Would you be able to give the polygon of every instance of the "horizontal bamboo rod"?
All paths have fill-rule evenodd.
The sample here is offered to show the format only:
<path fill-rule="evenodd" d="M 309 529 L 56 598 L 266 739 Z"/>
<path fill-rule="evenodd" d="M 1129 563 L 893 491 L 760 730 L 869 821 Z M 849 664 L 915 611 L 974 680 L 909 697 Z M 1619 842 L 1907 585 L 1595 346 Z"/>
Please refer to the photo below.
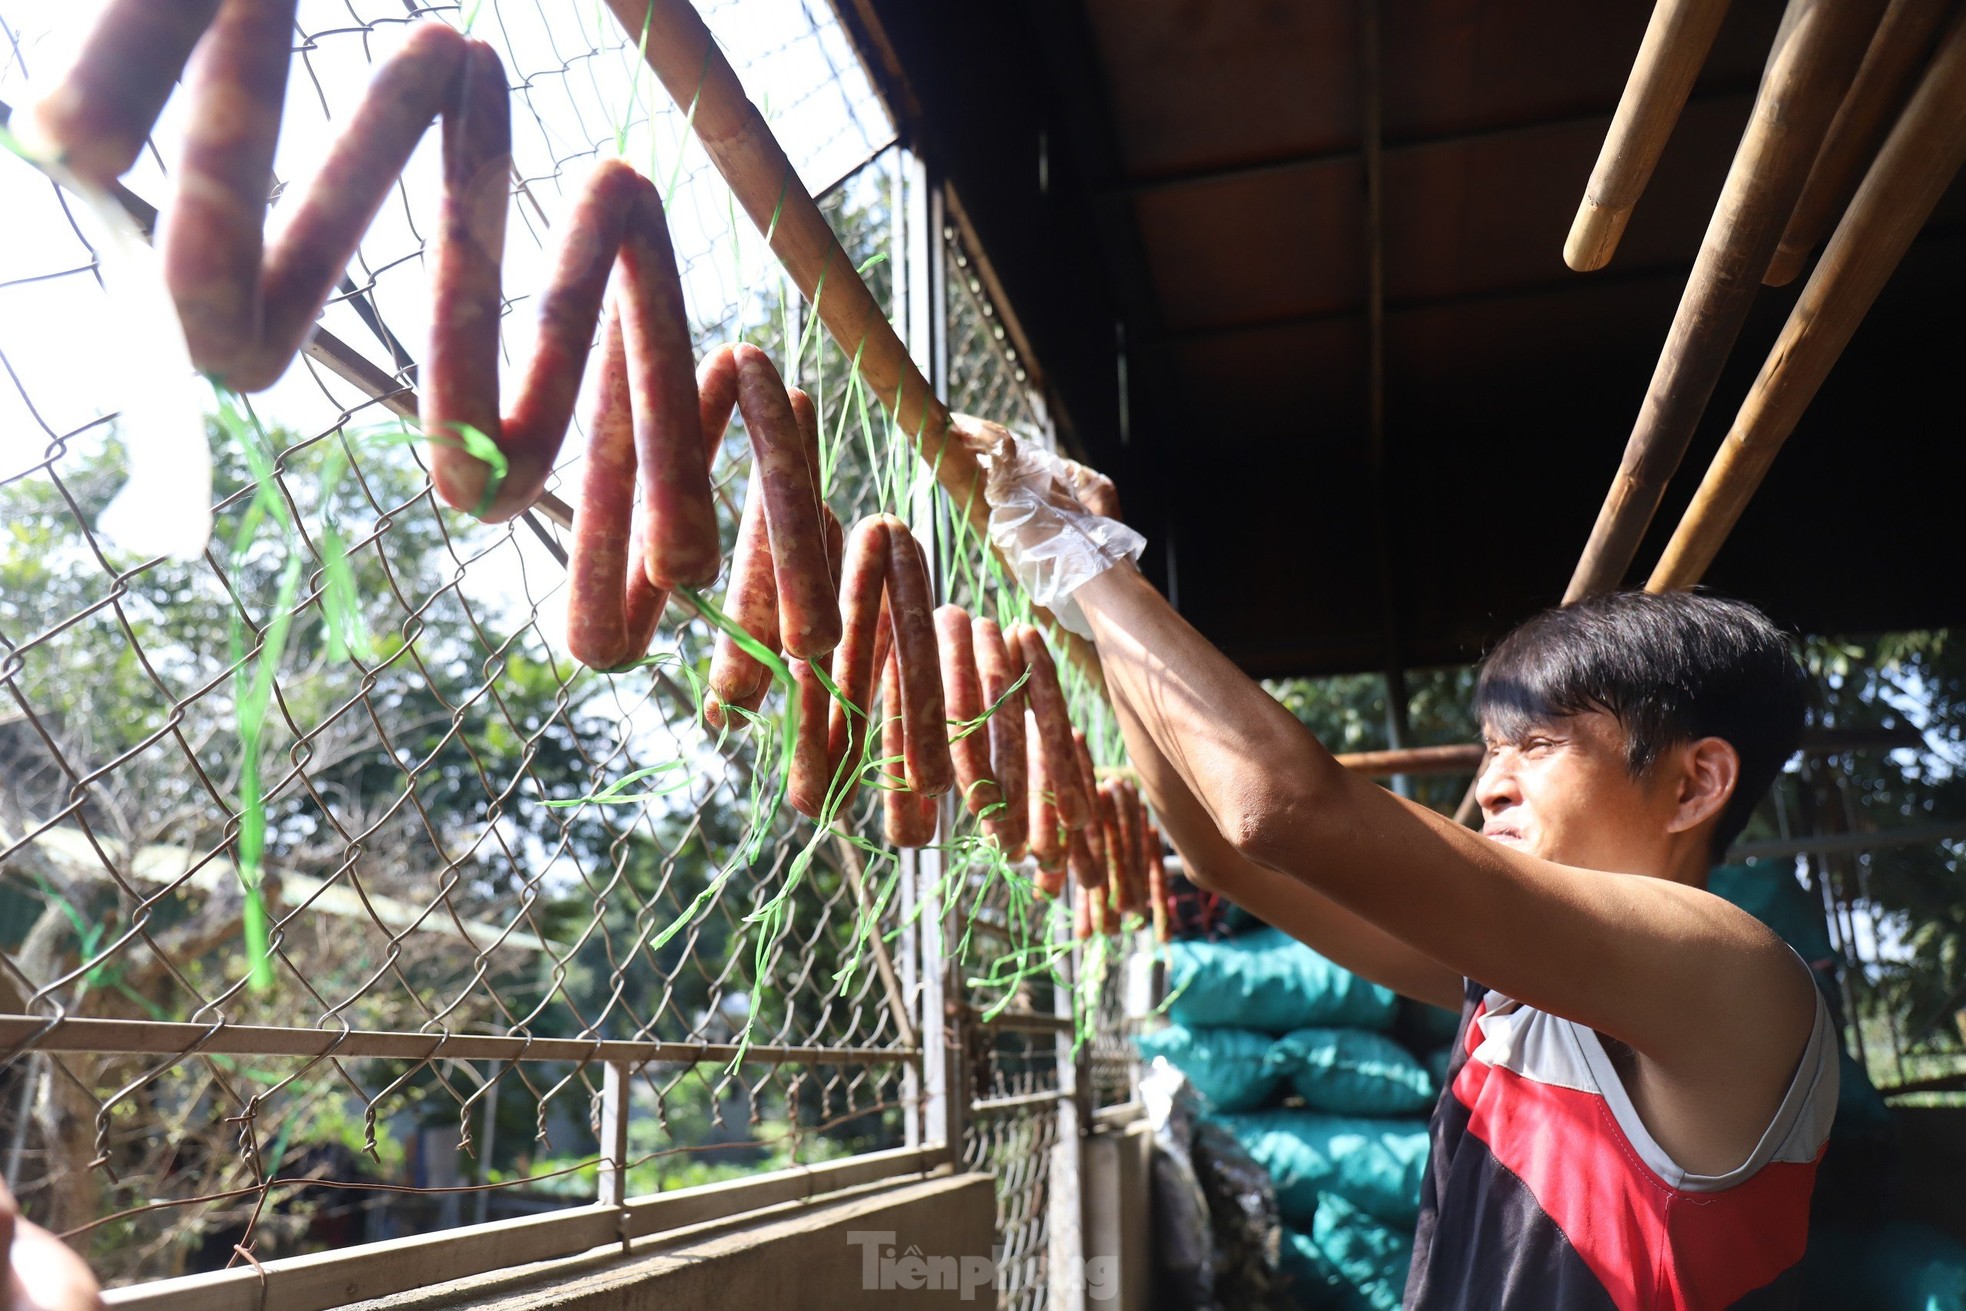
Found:
<path fill-rule="evenodd" d="M 606 0 L 626 34 L 641 46 L 646 61 L 688 120 L 713 163 L 838 346 L 858 364 L 860 375 L 915 446 L 953 503 L 982 541 L 987 541 L 988 512 L 980 463 L 952 431 L 948 407 L 938 398 L 853 265 L 757 108 L 748 99 L 738 78 L 690 0 Z M 1059 629 L 1070 656 L 1103 692 L 1103 678 L 1093 646 Z M 1049 627 L 1056 622 L 1040 608 L 1038 618 Z"/>
<path fill-rule="evenodd" d="M 916 1048 L 788 1046 L 559 1038 L 324 1029 L 250 1025 L 219 1025 L 141 1020 L 42 1017 L 0 1014 L 0 1056 L 20 1050 L 158 1055 L 185 1054 L 357 1058 L 609 1062 L 632 1064 L 730 1062 L 741 1057 L 748 1064 L 871 1064 L 908 1062 L 919 1054 Z"/>
<path fill-rule="evenodd" d="M 1966 16 L 1955 20 L 1825 249 L 1728 434 L 1646 586 L 1654 592 L 1691 586 L 1701 579 L 1782 446 L 1966 157 Z"/>
<path fill-rule="evenodd" d="M 1618 469 L 1564 597 L 1565 604 L 1619 586 L 1702 417 L 1830 123 L 1854 75 L 1883 6 L 1883 0 L 1790 0 L 1768 61 L 1753 108 Z"/>
<path fill-rule="evenodd" d="M 1956 8 L 1952 0 L 1891 0 L 1851 85 L 1832 122 L 1764 278 L 1765 285 L 1780 286 L 1792 281 L 1847 206 L 1867 168 L 1914 87 L 1944 27 Z"/>
<path fill-rule="evenodd" d="M 1729 0 L 1657 0 L 1636 59 L 1564 246 L 1565 263 L 1580 272 L 1601 268 L 1610 260 L 1670 136 L 1727 11 Z"/>

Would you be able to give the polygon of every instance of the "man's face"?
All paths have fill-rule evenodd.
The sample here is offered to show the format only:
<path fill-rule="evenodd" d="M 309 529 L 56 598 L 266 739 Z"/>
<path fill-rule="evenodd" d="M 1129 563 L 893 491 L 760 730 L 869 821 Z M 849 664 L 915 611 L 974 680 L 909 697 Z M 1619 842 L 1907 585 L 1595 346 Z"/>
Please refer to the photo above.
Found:
<path fill-rule="evenodd" d="M 1606 711 L 1590 711 L 1535 725 L 1513 740 L 1503 742 L 1485 731 L 1488 751 L 1477 785 L 1477 799 L 1484 814 L 1483 836 L 1548 860 L 1572 866 L 1622 873 L 1664 874 L 1673 801 L 1657 777 L 1633 779 L 1626 765 L 1626 736 L 1620 723 Z"/>

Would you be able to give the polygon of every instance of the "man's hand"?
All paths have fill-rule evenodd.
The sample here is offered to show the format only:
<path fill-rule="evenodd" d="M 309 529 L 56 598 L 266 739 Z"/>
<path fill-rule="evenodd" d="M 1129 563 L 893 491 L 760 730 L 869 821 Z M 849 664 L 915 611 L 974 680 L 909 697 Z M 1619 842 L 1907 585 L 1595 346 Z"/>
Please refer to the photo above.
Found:
<path fill-rule="evenodd" d="M 1145 548 L 1145 539 L 1117 519 L 1118 499 L 1111 482 L 1095 471 L 1016 438 L 1001 426 L 964 416 L 952 416 L 959 437 L 987 466 L 985 496 L 990 506 L 989 536 L 1037 603 L 1051 610 L 1066 629 L 1087 638 L 1091 631 L 1071 597 L 1078 588 L 1112 567 L 1131 564 Z"/>
<path fill-rule="evenodd" d="M 50 1232 L 19 1217 L 16 1202 L 0 1184 L 0 1248 L 8 1257 L 4 1311 L 100 1311 L 99 1284 L 80 1256 Z"/>

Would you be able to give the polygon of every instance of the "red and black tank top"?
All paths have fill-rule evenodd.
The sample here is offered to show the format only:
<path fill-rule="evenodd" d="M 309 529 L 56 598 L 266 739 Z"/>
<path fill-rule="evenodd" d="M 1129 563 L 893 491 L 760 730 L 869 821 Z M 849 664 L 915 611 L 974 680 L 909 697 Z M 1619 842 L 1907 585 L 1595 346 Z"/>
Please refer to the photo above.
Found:
<path fill-rule="evenodd" d="M 1723 1175 L 1699 1175 L 1680 1169 L 1645 1130 L 1598 1035 L 1589 1027 L 1536 1010 L 1470 982 L 1460 1034 L 1431 1126 L 1432 1150 L 1404 1304 L 1406 1311 L 1550 1311 L 1782 1307 L 1795 1302 L 1793 1279 L 1806 1245 L 1810 1194 L 1838 1098 L 1837 1035 L 1819 994 L 1814 1029 L 1782 1105 L 1747 1162 Z"/>

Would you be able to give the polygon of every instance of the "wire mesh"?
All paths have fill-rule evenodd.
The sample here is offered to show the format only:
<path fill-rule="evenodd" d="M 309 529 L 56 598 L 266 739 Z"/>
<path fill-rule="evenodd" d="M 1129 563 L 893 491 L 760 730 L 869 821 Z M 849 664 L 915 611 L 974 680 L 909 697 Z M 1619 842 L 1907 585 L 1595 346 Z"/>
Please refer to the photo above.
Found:
<path fill-rule="evenodd" d="M 1050 1183 L 1059 1136 L 1058 1063 L 1053 1036 L 981 1024 L 970 1028 L 971 1116 L 966 1126 L 963 1159 L 970 1168 L 994 1173 L 997 1243 L 997 1305 L 1007 1311 L 1022 1311 L 1047 1305 L 1052 1222 Z"/>
<path fill-rule="evenodd" d="M 117 371 L 89 342 L 120 310 L 104 283 L 104 241 L 86 211 L 16 160 L 0 158 L 13 180 L 0 290 L 0 741 L 0 1010 L 45 1020 L 11 1029 L 0 1079 L 6 1175 L 28 1213 L 75 1240 L 107 1281 L 121 1283 L 593 1199 L 602 1074 L 593 1060 L 533 1058 L 550 1041 L 643 1043 L 631 1089 L 628 1189 L 648 1191 L 895 1144 L 902 1136 L 905 1019 L 878 941 L 895 926 L 892 854 L 833 837 L 758 803 L 768 726 L 719 739 L 694 714 L 708 643 L 703 625 L 665 622 L 651 667 L 615 677 L 586 672 L 564 656 L 565 572 L 544 525 L 488 527 L 438 509 L 412 450 L 374 437 L 392 424 L 386 404 L 309 358 L 219 426 L 215 544 L 195 562 L 133 558 L 94 527 L 122 474 Z M 845 407 L 847 366 L 825 342 L 798 347 L 796 298 L 604 9 L 506 1 L 466 7 L 507 64 L 516 133 L 504 353 L 526 354 L 528 305 L 558 218 L 590 159 L 620 150 L 668 189 L 671 227 L 699 340 L 757 340 L 816 396 L 830 429 Z M 859 262 L 885 253 L 894 227 L 890 129 L 831 14 L 780 0 L 731 0 L 704 13 Z M 424 141 L 320 325 L 406 392 L 429 325 L 422 257 L 437 190 L 434 139 Z M 303 172 L 411 20 L 467 21 L 460 8 L 302 2 L 275 186 Z M 9 42 L 0 97 L 17 104 L 52 67 L 56 5 L 0 5 Z M 251 980 L 239 855 L 250 791 L 263 796 L 270 982 Z M 343 542 L 367 643 L 337 659 L 328 630 L 330 526 Z M 185 110 L 173 101 L 127 185 L 139 198 L 164 201 Z M 509 1037 L 494 1060 L 387 1054 L 369 1034 Z M 847 521 L 880 499 L 868 458 L 839 460 L 828 499 Z M 262 672 L 271 678 L 255 789 L 241 745 L 241 704 Z M 727 543 L 749 457 L 738 427 L 717 467 Z M 239 1038 L 248 1025 L 335 1035 L 299 1058 Z M 648 769 L 650 795 L 634 806 L 583 801 Z M 291 513 L 292 541 L 265 531 L 265 485 Z M 301 583 L 282 603 L 279 582 L 294 560 Z M 107 1023 L 77 1038 L 63 1017 Z M 166 1040 L 149 1025 L 199 1026 Z"/>

